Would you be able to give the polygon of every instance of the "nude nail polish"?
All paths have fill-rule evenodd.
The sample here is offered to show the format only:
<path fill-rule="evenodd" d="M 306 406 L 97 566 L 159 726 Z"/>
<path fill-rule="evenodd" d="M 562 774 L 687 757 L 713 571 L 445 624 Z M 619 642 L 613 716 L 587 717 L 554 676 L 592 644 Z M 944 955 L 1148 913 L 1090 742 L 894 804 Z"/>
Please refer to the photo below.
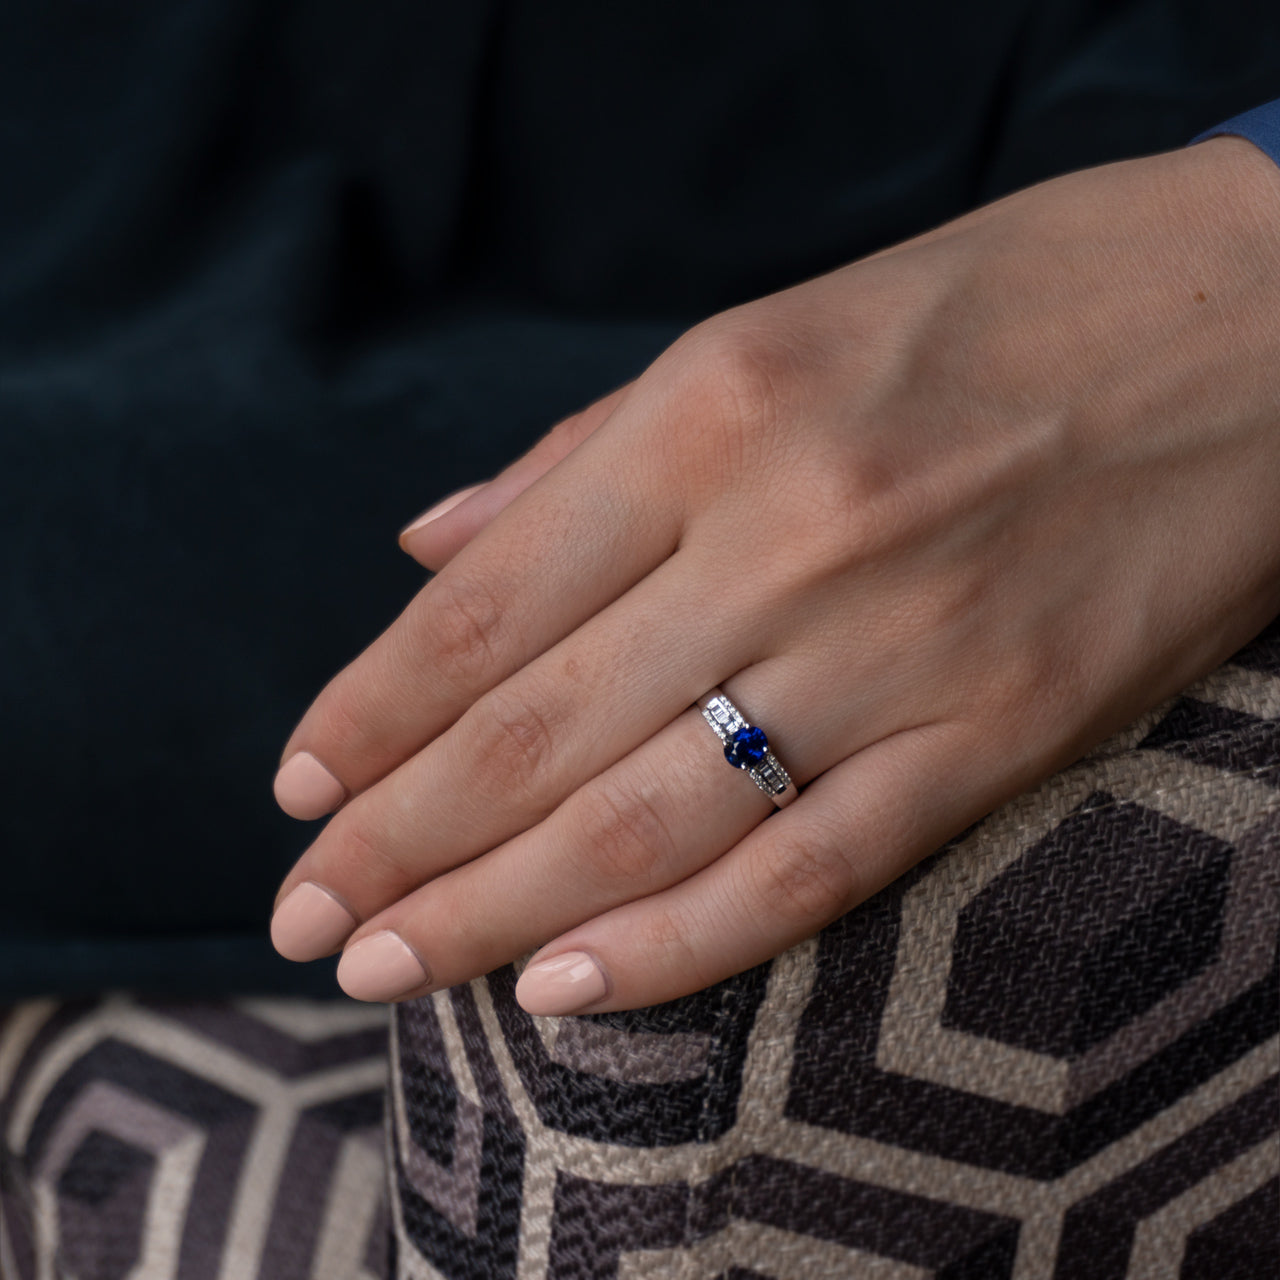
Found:
<path fill-rule="evenodd" d="M 350 997 L 365 1001 L 390 1001 L 417 989 L 430 981 L 426 967 L 411 948 L 395 932 L 384 930 L 365 937 L 347 948 L 338 964 L 337 975 L 339 984 Z"/>
<path fill-rule="evenodd" d="M 303 751 L 291 756 L 282 766 L 275 777 L 273 789 L 278 805 L 290 816 L 304 820 L 316 819 L 332 812 L 341 805 L 346 796 L 346 789 L 311 753 Z"/>
<path fill-rule="evenodd" d="M 270 929 L 272 944 L 279 953 L 287 959 L 302 962 L 320 958 L 336 951 L 356 928 L 358 922 L 338 900 L 321 886 L 309 881 L 296 886 L 279 905 L 272 918 Z"/>
<path fill-rule="evenodd" d="M 516 999 L 527 1012 L 535 1015 L 560 1016 L 576 1013 L 600 1001 L 608 991 L 607 979 L 595 959 L 582 951 L 571 951 L 552 958 L 535 962 L 527 967 L 516 985 Z"/>
<path fill-rule="evenodd" d="M 399 538 L 401 542 L 409 535 L 433 521 L 443 516 L 460 504 L 485 485 L 477 484 L 458 491 L 429 508 L 400 531 Z"/>

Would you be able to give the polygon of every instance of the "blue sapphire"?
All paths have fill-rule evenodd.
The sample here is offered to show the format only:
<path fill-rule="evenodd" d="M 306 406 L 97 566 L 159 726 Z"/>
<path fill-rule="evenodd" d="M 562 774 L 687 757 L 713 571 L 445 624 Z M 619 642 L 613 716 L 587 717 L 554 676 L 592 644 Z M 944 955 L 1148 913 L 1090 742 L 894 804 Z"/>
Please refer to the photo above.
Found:
<path fill-rule="evenodd" d="M 748 769 L 761 763 L 764 759 L 768 750 L 768 742 L 765 732 L 757 726 L 744 726 L 733 734 L 724 747 L 725 759 L 737 768 Z"/>

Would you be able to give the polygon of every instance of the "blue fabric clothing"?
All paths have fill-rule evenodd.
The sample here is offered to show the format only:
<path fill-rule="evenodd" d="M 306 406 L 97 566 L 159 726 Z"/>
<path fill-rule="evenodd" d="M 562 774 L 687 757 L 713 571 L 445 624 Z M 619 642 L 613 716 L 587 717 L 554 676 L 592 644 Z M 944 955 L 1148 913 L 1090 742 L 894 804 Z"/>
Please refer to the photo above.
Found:
<path fill-rule="evenodd" d="M 1276 99 L 1231 118 L 1198 135 L 1192 142 L 1199 142 L 1218 136 L 1236 136 L 1248 140 L 1270 157 L 1276 164 L 1280 166 L 1280 99 Z"/>

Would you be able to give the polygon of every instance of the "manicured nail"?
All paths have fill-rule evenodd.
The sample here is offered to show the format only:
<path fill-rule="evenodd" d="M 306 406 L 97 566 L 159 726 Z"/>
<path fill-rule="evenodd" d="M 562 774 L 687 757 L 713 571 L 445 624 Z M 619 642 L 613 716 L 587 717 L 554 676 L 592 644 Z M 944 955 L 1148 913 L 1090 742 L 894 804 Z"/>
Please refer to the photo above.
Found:
<path fill-rule="evenodd" d="M 274 781 L 274 793 L 278 804 L 288 815 L 298 819 L 309 820 L 321 817 L 335 810 L 346 797 L 346 789 L 310 752 L 299 752 L 289 758 L 279 770 Z"/>
<path fill-rule="evenodd" d="M 357 922 L 348 910 L 321 886 L 309 881 L 296 886 L 280 904 L 272 917 L 270 929 L 273 946 L 285 958 L 296 961 L 309 961 L 328 955 L 337 950 L 357 926 Z"/>
<path fill-rule="evenodd" d="M 373 934 L 348 947 L 340 960 L 337 971 L 338 982 L 346 993 L 356 999 L 375 1002 L 390 1001 L 417 989 L 430 981 L 425 965 L 396 933 L 384 930 Z"/>
<path fill-rule="evenodd" d="M 399 539 L 402 543 L 406 537 L 432 521 L 441 517 L 460 504 L 485 485 L 477 484 L 458 491 L 443 499 L 420 515 L 400 532 Z"/>
<path fill-rule="evenodd" d="M 516 988 L 516 1000 L 528 1012 L 536 1015 L 559 1016 L 572 1014 L 599 1002 L 607 992 L 607 979 L 595 960 L 584 952 L 574 951 L 533 963 L 521 975 Z"/>

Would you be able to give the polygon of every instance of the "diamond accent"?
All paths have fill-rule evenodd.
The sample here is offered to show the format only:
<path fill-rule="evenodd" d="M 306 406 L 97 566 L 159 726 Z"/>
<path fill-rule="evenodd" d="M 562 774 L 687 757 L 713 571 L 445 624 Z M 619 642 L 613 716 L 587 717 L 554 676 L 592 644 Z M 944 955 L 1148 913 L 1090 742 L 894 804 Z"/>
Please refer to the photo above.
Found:
<path fill-rule="evenodd" d="M 705 705 L 700 708 L 704 718 L 724 744 L 726 757 L 731 764 L 746 771 L 758 788 L 772 799 L 786 793 L 793 785 L 789 775 L 779 760 L 768 747 L 767 738 L 761 730 L 749 724 L 729 699 L 721 693 L 708 698 Z M 754 730 L 763 739 L 764 755 L 756 764 L 748 759 L 740 763 L 730 755 L 735 749 L 735 737 Z"/>

